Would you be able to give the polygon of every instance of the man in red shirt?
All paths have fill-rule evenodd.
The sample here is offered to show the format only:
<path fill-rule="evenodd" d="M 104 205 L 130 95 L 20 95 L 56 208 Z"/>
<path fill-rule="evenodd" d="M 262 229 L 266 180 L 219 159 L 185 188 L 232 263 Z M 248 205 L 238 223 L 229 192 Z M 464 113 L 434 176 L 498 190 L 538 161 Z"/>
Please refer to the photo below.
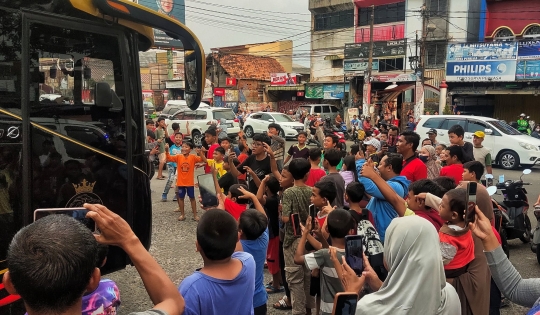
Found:
<path fill-rule="evenodd" d="M 400 175 L 404 176 L 412 182 L 427 178 L 427 168 L 425 164 L 417 157 L 416 151 L 419 145 L 420 141 L 420 136 L 412 131 L 405 131 L 401 133 L 399 138 L 396 144 L 397 152 L 403 156 L 403 167 Z"/>
<path fill-rule="evenodd" d="M 440 176 L 446 176 L 454 178 L 456 185 L 463 179 L 463 170 L 464 170 L 462 161 L 464 157 L 464 152 L 462 147 L 458 145 L 449 146 L 445 151 L 446 157 L 446 166 L 442 168 L 440 172 Z"/>

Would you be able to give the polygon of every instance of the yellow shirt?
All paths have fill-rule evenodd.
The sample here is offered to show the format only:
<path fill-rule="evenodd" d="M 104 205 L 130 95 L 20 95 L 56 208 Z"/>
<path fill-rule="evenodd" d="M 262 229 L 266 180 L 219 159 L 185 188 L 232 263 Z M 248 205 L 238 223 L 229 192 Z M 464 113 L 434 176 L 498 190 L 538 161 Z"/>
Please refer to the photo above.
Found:
<path fill-rule="evenodd" d="M 207 163 L 209 167 L 214 167 L 217 171 L 217 179 L 220 179 L 223 175 L 227 173 L 224 169 L 223 166 L 224 162 L 216 162 L 212 159 L 207 159 Z"/>

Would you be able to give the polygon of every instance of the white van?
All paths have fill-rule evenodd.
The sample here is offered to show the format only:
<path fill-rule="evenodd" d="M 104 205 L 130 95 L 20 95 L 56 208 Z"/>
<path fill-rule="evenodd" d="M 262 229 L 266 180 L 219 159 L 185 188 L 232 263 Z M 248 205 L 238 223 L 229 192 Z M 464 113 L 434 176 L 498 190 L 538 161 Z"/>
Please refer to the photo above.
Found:
<path fill-rule="evenodd" d="M 420 120 L 417 125 L 415 132 L 419 134 L 422 139 L 427 138 L 427 132 L 431 129 L 437 130 L 437 142 L 444 144 L 449 144 L 448 129 L 455 125 L 461 125 L 465 131 L 464 140 L 472 143 L 473 133 L 477 131 L 483 131 L 486 136 L 483 145 L 491 150 L 493 161 L 505 169 L 514 169 L 521 165 L 525 167 L 529 167 L 534 165 L 540 161 L 540 140 L 521 133 L 503 121 L 492 118 L 476 116 L 454 115 L 422 115 Z"/>
<path fill-rule="evenodd" d="M 330 104 L 312 104 L 310 105 L 302 105 L 298 107 L 303 111 L 304 111 L 309 115 L 315 115 L 320 114 L 321 118 L 324 119 L 329 116 L 333 121 L 339 112 L 340 113 L 339 109 L 335 106 Z"/>

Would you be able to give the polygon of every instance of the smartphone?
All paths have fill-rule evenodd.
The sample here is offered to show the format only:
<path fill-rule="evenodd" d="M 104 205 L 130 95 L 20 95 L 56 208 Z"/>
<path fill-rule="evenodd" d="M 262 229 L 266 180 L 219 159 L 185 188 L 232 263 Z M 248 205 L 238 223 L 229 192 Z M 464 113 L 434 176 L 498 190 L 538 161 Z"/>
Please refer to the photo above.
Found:
<path fill-rule="evenodd" d="M 381 149 L 382 147 L 386 147 L 387 145 L 387 141 L 380 141 L 380 145 Z"/>
<path fill-rule="evenodd" d="M 334 301 L 334 305 L 332 315 L 355 315 L 356 309 L 358 298 L 358 294 L 349 292 L 340 292 L 335 295 Z"/>
<path fill-rule="evenodd" d="M 477 183 L 475 182 L 468 182 L 467 185 L 467 198 L 466 207 L 467 205 L 465 219 L 466 224 L 470 223 L 475 221 L 475 215 L 476 199 Z"/>
<path fill-rule="evenodd" d="M 302 234 L 300 226 L 300 221 L 299 214 L 295 213 L 293 214 L 291 214 L 290 218 L 293 230 L 293 235 L 296 237 L 301 237 Z"/>
<path fill-rule="evenodd" d="M 312 229 L 314 229 L 315 225 L 316 216 L 317 216 L 316 208 L 314 204 L 311 204 L 309 207 L 309 215 L 310 215 L 312 219 L 311 221 Z"/>
<path fill-rule="evenodd" d="M 38 220 L 49 215 L 57 214 L 66 215 L 74 218 L 79 221 L 83 224 L 94 233 L 96 231 L 96 227 L 95 223 L 92 219 L 85 217 L 89 210 L 82 208 L 54 208 L 36 209 L 34 212 L 34 221 Z"/>
<path fill-rule="evenodd" d="M 213 207 L 218 206 L 219 202 L 218 201 L 217 194 L 214 181 L 213 174 L 204 174 L 196 176 L 197 177 L 201 199 L 202 207 Z"/>
<path fill-rule="evenodd" d="M 355 271 L 356 275 L 361 276 L 364 269 L 363 260 L 363 250 L 362 235 L 347 235 L 345 238 L 345 256 L 347 264 Z"/>

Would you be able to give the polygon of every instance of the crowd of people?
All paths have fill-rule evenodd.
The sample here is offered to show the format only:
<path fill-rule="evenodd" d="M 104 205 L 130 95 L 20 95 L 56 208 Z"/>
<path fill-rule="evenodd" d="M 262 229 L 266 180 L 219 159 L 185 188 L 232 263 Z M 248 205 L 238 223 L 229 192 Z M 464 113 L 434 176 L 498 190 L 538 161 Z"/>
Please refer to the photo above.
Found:
<path fill-rule="evenodd" d="M 169 173 L 176 176 L 175 194 L 181 221 L 186 219 L 184 199 L 187 194 L 193 211 L 192 219 L 197 221 L 196 248 L 203 261 L 202 267 L 175 286 L 143 246 L 124 220 L 104 206 L 84 204 L 101 233 L 96 235 L 72 218 L 54 215 L 38 220 L 19 231 L 11 243 L 8 255 L 8 270 L 2 280 L 9 293 L 21 295 L 29 314 L 80 314 L 83 304 L 112 283 L 100 279 L 99 269 L 106 258 L 102 247 L 112 244 L 123 249 L 137 269 L 155 307 L 140 315 L 215 314 L 266 314 L 269 307 L 297 314 L 332 314 L 336 293 L 353 292 L 360 294 L 355 314 L 498 314 L 502 297 L 531 308 L 531 315 L 540 310 L 540 279 L 523 280 L 501 249 L 499 235 L 493 224 L 493 209 L 490 197 L 481 181 L 483 175 L 492 171 L 489 149 L 482 146 L 484 134 L 476 131 L 472 144 L 463 140 L 464 130 L 458 124 L 448 130 L 449 147 L 439 143 L 434 129 L 424 137 L 410 130 L 400 131 L 394 124 L 376 134 L 364 124 L 365 140 L 344 151 L 333 134 L 325 134 L 321 147 L 307 147 L 309 133 L 300 131 L 297 143 L 286 150 L 285 141 L 279 137 L 280 125 L 270 123 L 266 134 L 255 134 L 249 146 L 244 135 L 240 133 L 237 147 L 214 126 L 205 131 L 203 148 L 195 148 L 177 131 L 167 142 L 164 122 L 159 121 L 155 135 L 161 161 L 170 163 Z M 204 173 L 213 174 L 218 198 L 218 206 L 203 210 L 199 218 L 195 193 L 194 172 L 197 167 L 204 167 Z M 345 261 L 345 240 L 348 235 L 362 235 L 364 271 L 358 274 Z M 467 224 L 464 219 L 468 182 L 478 182 L 476 220 Z M 108 303 L 109 311 L 93 309 L 84 314 L 113 314 L 118 304 Z M 274 305 L 268 305 L 268 294 L 286 293 Z M 163 193 L 165 201 L 174 179 L 170 177 Z M 273 280 L 264 284 L 265 264 Z M 296 216 L 302 223 L 299 231 L 292 221 Z M 120 301 L 117 287 L 113 298 Z"/>

